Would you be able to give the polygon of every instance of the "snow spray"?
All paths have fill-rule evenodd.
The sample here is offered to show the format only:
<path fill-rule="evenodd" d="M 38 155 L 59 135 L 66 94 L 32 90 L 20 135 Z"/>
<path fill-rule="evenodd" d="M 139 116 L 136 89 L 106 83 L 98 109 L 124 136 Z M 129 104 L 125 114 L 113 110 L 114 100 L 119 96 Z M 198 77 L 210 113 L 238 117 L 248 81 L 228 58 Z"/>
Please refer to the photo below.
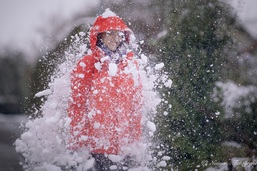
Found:
<path fill-rule="evenodd" d="M 68 150 L 67 146 L 70 136 L 70 124 L 71 120 L 68 116 L 67 110 L 70 93 L 70 74 L 77 61 L 89 50 L 84 42 L 86 33 L 81 32 L 71 37 L 71 45 L 65 52 L 62 63 L 57 66 L 49 84 L 47 89 L 37 93 L 35 96 L 39 98 L 45 97 L 46 99 L 40 108 L 41 116 L 35 118 L 31 118 L 24 126 L 26 130 L 21 134 L 20 138 L 15 141 L 16 151 L 24 156 L 23 167 L 25 171 L 55 171 L 68 170 L 85 171 L 93 168 L 94 162 L 95 161 L 88 150 L 84 148 L 74 151 Z M 157 114 L 156 106 L 161 102 L 161 100 L 156 91 L 154 91 L 156 84 L 161 82 L 165 86 L 171 86 L 172 83 L 165 74 L 155 74 L 163 68 L 163 63 L 150 66 L 147 56 L 141 53 L 137 49 L 138 53 L 135 53 L 135 57 L 139 64 L 140 70 L 140 75 L 143 85 L 143 105 L 142 122 L 144 133 L 142 142 L 139 146 L 139 148 L 131 150 L 137 161 L 141 165 L 127 170 L 132 171 L 150 171 L 157 167 L 165 167 L 166 163 L 165 160 L 169 160 L 169 156 L 164 156 L 161 161 L 156 158 L 150 148 L 156 144 L 152 141 L 156 128 L 154 119 Z M 122 160 L 122 156 L 113 155 L 109 155 L 109 159 L 114 162 Z M 134 40 L 134 47 L 139 49 L 138 43 Z M 110 168 L 110 170 L 115 170 L 115 165 Z M 114 73 L 114 71 L 109 71 Z"/>

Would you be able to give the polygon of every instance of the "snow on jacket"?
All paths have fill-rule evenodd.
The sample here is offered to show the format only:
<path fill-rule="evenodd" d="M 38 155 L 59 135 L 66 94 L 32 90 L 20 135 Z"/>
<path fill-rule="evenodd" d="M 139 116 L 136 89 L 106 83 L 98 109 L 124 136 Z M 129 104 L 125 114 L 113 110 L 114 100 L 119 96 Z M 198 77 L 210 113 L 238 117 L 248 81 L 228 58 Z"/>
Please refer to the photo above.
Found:
<path fill-rule="evenodd" d="M 70 76 L 72 77 L 71 84 L 72 93 L 68 111 L 71 121 L 71 134 L 72 136 L 70 144 L 71 148 L 75 149 L 83 147 L 87 148 L 93 153 L 120 154 L 127 150 L 125 148 L 140 141 L 142 131 L 141 124 L 141 118 L 142 96 L 141 92 L 142 87 L 138 73 L 138 68 L 136 60 L 134 58 L 133 52 L 127 50 L 121 61 L 118 64 L 112 63 L 108 60 L 102 60 L 106 59 L 106 55 L 102 49 L 96 46 L 97 40 L 97 34 L 112 30 L 118 30 L 126 33 L 126 44 L 130 44 L 129 38 L 132 33 L 125 23 L 118 16 L 114 15 L 106 16 L 103 15 L 98 17 L 90 30 L 89 36 L 90 42 L 90 52 L 80 60 Z"/>

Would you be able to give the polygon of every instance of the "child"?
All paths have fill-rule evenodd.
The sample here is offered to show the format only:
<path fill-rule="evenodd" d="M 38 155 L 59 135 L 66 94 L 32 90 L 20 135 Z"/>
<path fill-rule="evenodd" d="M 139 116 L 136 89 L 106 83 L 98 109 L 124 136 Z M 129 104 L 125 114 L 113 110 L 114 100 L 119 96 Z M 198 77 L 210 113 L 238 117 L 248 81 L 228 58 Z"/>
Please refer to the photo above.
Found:
<path fill-rule="evenodd" d="M 118 169 L 129 167 L 132 163 L 133 156 L 130 154 L 131 148 L 141 141 L 142 128 L 141 124 L 142 100 L 142 87 L 138 71 L 139 68 L 134 56 L 131 46 L 132 46 L 130 38 L 134 35 L 132 32 L 123 21 L 123 20 L 107 9 L 104 14 L 98 17 L 90 30 L 89 36 L 90 44 L 90 49 L 87 55 L 80 60 L 71 75 L 71 89 L 72 89 L 68 112 L 71 119 L 71 134 L 72 136 L 70 144 L 71 148 L 75 150 L 83 147 L 87 148 L 95 159 L 95 168 L 98 170 L 110 170 L 110 166 L 115 165 L 110 156 L 115 155 L 122 156 L 118 165 L 120 165 Z"/>

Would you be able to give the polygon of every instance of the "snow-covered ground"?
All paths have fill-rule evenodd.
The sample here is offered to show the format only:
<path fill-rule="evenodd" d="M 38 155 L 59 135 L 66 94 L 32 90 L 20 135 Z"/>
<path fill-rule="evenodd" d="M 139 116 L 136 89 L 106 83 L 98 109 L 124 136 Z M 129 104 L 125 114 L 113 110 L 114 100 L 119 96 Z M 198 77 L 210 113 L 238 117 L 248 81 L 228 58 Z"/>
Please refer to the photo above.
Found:
<path fill-rule="evenodd" d="M 225 0 L 223 1 L 227 2 L 232 5 L 233 9 L 234 8 L 237 15 L 239 21 L 242 25 L 250 34 L 252 36 L 256 39 L 257 39 L 257 9 L 256 11 L 257 5 L 257 1 L 255 0 Z"/>

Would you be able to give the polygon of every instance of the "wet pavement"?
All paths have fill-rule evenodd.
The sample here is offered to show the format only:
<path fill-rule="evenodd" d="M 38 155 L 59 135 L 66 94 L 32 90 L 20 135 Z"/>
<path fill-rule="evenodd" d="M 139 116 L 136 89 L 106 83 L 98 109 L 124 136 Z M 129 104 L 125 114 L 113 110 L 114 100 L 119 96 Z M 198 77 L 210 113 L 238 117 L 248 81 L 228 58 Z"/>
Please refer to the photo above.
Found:
<path fill-rule="evenodd" d="M 13 144 L 15 140 L 19 137 L 21 130 L 19 129 L 20 123 L 25 121 L 27 117 L 20 115 L 8 115 L 0 114 L 0 171 L 23 171 L 23 169 L 20 163 L 22 161 L 22 157 L 18 154 L 17 154 L 15 150 L 15 146 Z"/>

